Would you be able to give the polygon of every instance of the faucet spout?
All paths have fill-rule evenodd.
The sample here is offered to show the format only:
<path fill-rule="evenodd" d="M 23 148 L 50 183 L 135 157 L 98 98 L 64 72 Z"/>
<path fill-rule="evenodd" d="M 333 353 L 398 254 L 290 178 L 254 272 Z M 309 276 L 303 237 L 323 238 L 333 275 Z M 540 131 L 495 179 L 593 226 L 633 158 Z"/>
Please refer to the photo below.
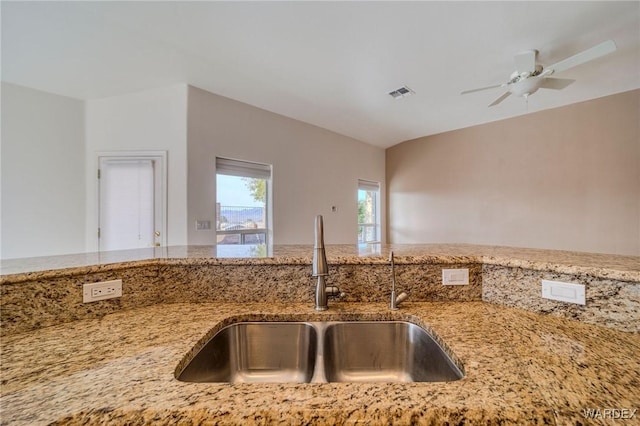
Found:
<path fill-rule="evenodd" d="M 324 246 L 323 225 L 323 217 L 319 214 L 315 219 L 315 229 L 314 248 L 312 270 L 313 268 L 313 276 L 324 276 L 328 275 L 328 268 Z"/>
<path fill-rule="evenodd" d="M 396 298 L 395 283 L 396 285 L 395 270 L 395 266 L 393 250 L 392 252 L 391 250 L 389 259 L 391 266 L 392 283 L 392 287 L 390 305 L 390 310 L 397 310 L 399 305 L 408 298 L 408 294 L 405 292 L 401 292 Z"/>
<path fill-rule="evenodd" d="M 327 287 L 325 279 L 329 272 L 324 245 L 323 226 L 323 219 L 321 215 L 315 217 L 315 228 L 314 249 L 312 267 L 312 276 L 317 277 L 317 281 L 315 291 L 315 309 L 320 311 L 328 309 L 328 297 L 342 297 L 343 293 L 335 286 Z"/>
<path fill-rule="evenodd" d="M 326 289 L 325 276 L 321 275 L 317 277 L 315 293 L 315 310 L 322 311 L 328 309 L 328 299 Z"/>

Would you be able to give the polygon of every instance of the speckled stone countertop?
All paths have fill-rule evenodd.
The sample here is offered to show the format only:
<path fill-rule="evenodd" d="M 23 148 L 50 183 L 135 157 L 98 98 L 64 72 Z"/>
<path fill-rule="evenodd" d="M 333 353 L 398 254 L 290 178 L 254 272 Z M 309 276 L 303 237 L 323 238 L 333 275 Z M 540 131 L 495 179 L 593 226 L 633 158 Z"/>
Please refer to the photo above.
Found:
<path fill-rule="evenodd" d="M 327 424 L 444 424 L 586 424 L 584 409 L 640 410 L 640 335 L 480 302 L 406 303 L 401 311 L 390 312 L 384 303 L 336 303 L 326 312 L 315 312 L 311 304 L 163 304 L 114 313 L 99 319 L 88 319 L 2 338 L 1 424 L 31 425 L 46 424 Z M 382 384 L 378 383 L 278 384 L 240 384 L 184 383 L 175 379 L 175 368 L 198 341 L 234 320 L 277 320 L 404 319 L 433 330 L 464 366 L 465 378 L 447 383 Z M 639 414 L 621 424 L 639 424 Z"/>
<path fill-rule="evenodd" d="M 596 277 L 636 282 L 640 281 L 640 256 L 629 256 L 550 250 L 464 244 L 402 244 L 398 245 L 365 244 L 361 245 L 325 245 L 329 263 L 356 264 L 380 264 L 388 262 L 389 252 L 393 249 L 398 264 L 407 263 L 481 263 L 571 274 L 582 274 Z M 52 278 L 65 274 L 79 274 L 100 271 L 106 268 L 127 268 L 131 266 L 162 263 L 167 264 L 310 264 L 313 251 L 311 245 L 280 245 L 272 247 L 240 246 L 178 246 L 33 258 L 0 260 L 0 283 L 18 282 L 23 280 Z"/>

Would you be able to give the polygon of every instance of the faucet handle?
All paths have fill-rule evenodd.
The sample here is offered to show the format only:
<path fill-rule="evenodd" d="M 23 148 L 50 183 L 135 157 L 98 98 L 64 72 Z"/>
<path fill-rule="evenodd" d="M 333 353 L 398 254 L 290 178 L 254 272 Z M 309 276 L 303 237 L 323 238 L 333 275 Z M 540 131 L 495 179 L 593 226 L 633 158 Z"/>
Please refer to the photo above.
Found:
<path fill-rule="evenodd" d="M 408 294 L 405 292 L 401 292 L 396 298 L 396 293 L 395 289 L 396 285 L 395 268 L 394 255 L 392 250 L 390 253 L 389 260 L 391 267 L 392 288 L 391 293 L 390 309 L 394 310 L 398 309 L 398 305 L 408 298 Z"/>
<path fill-rule="evenodd" d="M 396 305 L 399 305 L 402 301 L 406 300 L 409 296 L 406 292 L 401 292 L 401 294 L 396 297 Z"/>
<path fill-rule="evenodd" d="M 326 289 L 326 293 L 328 297 L 341 298 L 345 297 L 346 295 L 344 292 L 340 291 L 340 289 L 336 286 L 327 286 Z"/>
<path fill-rule="evenodd" d="M 410 296 L 405 292 L 401 292 L 396 298 L 395 291 L 396 290 L 392 290 L 391 294 L 390 307 L 391 310 L 397 310 L 399 305 Z"/>

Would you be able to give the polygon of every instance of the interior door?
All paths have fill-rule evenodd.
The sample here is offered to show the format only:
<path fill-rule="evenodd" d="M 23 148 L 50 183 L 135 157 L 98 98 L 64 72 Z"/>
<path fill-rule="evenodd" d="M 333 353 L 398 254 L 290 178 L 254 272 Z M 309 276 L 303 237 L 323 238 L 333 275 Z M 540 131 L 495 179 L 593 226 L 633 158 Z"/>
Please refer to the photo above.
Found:
<path fill-rule="evenodd" d="M 151 247 L 163 245 L 163 225 L 164 221 L 162 203 L 162 158 L 151 156 L 100 156 L 99 161 L 99 225 L 98 234 L 100 251 L 117 250 Z"/>

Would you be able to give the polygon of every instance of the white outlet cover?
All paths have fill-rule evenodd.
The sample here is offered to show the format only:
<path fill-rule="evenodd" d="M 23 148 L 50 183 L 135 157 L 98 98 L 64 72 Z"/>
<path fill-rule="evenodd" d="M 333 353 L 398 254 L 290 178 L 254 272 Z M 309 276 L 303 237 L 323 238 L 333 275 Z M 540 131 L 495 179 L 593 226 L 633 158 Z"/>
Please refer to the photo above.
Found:
<path fill-rule="evenodd" d="M 83 303 L 86 303 L 115 298 L 122 296 L 122 279 L 106 281 L 86 284 L 83 285 Z M 96 296 L 95 292 L 101 293 Z"/>
<path fill-rule="evenodd" d="M 581 284 L 563 282 L 547 280 L 542 280 L 542 297 L 547 299 L 583 305 L 586 305 L 586 294 L 585 285 Z"/>
<path fill-rule="evenodd" d="M 462 268 L 460 269 L 442 269 L 442 285 L 469 285 L 469 268 Z"/>

